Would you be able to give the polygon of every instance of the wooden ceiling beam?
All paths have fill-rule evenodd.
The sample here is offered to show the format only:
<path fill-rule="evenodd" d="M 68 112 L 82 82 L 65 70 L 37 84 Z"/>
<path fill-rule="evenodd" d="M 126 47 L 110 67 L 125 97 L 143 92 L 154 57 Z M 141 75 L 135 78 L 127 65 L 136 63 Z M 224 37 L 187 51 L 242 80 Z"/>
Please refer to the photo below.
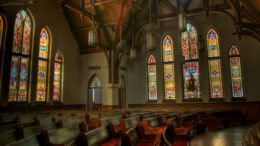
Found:
<path fill-rule="evenodd" d="M 257 13 L 254 7 L 247 1 L 249 0 L 240 0 L 240 3 L 252 14 L 255 18 L 259 20 L 260 18 L 258 11 Z"/>
<path fill-rule="evenodd" d="M 223 11 L 231 8 L 228 5 L 220 4 L 221 5 L 217 5 L 209 7 L 209 12 L 213 11 L 214 13 L 214 11 L 216 12 L 227 13 Z M 177 17 L 177 14 L 175 13 L 170 13 L 172 14 L 167 14 L 158 16 L 158 21 L 163 21 Z M 205 12 L 205 9 L 203 8 L 196 8 L 198 9 L 187 10 L 185 14 L 187 15 L 185 16 L 187 16 L 199 13 Z M 234 19 L 233 17 L 232 19 Z"/>
<path fill-rule="evenodd" d="M 101 1 L 95 2 L 95 6 L 107 4 L 112 2 L 119 1 L 117 0 L 103 0 Z M 89 8 L 93 6 L 92 5 L 90 1 L 89 3 L 85 4 L 85 8 Z"/>
<path fill-rule="evenodd" d="M 193 0 L 186 0 L 186 1 L 183 6 L 185 12 L 187 10 L 192 1 Z"/>
<path fill-rule="evenodd" d="M 209 4 L 209 0 L 203 0 L 203 6 L 207 16 L 209 16 L 209 8 L 210 10 L 209 6 L 210 8 Z"/>
<path fill-rule="evenodd" d="M 167 7 L 171 9 L 174 13 L 178 13 L 178 9 L 168 0 L 163 0 L 163 1 L 166 5 Z"/>
<path fill-rule="evenodd" d="M 256 18 L 252 15 L 251 14 L 251 13 L 247 11 L 248 10 L 242 7 L 242 13 L 250 22 L 255 23 L 259 23 L 260 21 L 260 20 Z"/>
<path fill-rule="evenodd" d="M 246 28 L 256 29 L 260 29 L 260 24 L 252 23 L 239 23 L 241 24 L 237 23 L 235 24 L 238 25 L 239 25 Z"/>

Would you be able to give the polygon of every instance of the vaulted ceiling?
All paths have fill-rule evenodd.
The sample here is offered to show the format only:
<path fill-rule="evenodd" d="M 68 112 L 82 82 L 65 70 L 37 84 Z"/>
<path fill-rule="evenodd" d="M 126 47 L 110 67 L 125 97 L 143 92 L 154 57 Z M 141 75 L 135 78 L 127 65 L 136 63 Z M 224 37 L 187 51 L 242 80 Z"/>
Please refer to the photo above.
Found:
<path fill-rule="evenodd" d="M 236 27 L 236 32 L 232 33 L 240 38 L 244 35 L 248 35 L 253 37 L 260 41 L 260 0 L 93 0 L 63 0 L 61 3 L 62 7 L 80 47 L 80 51 L 82 54 L 100 51 L 107 51 L 117 49 L 119 50 L 116 52 L 124 52 L 122 44 L 127 48 L 131 48 L 134 43 L 133 36 L 138 38 L 138 34 L 145 24 L 154 23 L 177 17 L 180 8 L 183 7 L 186 15 L 198 13 L 204 13 L 208 16 L 210 12 L 220 12 L 232 18 Z M 94 28 L 97 34 L 97 46 L 88 46 L 88 31 Z"/>

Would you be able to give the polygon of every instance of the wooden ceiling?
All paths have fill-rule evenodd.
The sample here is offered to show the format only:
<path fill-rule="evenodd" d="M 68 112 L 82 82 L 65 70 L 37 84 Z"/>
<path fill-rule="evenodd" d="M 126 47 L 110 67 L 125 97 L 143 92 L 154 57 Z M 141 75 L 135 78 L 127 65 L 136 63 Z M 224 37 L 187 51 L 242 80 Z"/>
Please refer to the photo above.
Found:
<path fill-rule="evenodd" d="M 129 48 L 134 47 L 134 37 L 138 37 L 138 33 L 143 27 L 145 25 L 151 22 L 155 23 L 177 17 L 182 1 L 184 10 L 186 15 L 198 13 L 204 13 L 208 16 L 210 12 L 219 12 L 231 17 L 236 25 L 236 31 L 232 35 L 238 35 L 239 38 L 244 35 L 249 35 L 260 41 L 260 0 L 150 0 L 93 0 L 64 0 L 60 3 L 70 24 L 72 32 L 74 33 L 80 47 L 80 51 L 82 54 L 100 51 L 108 52 L 112 50 L 116 53 L 126 53 Z M 97 34 L 97 46 L 88 46 L 88 31 L 94 28 Z M 124 47 L 121 47 L 123 43 Z"/>

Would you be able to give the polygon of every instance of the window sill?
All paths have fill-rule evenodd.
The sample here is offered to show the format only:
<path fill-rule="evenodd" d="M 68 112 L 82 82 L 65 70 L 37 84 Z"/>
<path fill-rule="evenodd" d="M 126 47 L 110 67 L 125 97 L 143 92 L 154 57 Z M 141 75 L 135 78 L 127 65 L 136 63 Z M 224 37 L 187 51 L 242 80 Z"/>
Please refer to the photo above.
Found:
<path fill-rule="evenodd" d="M 202 98 L 194 98 L 192 99 L 183 99 L 183 102 L 203 102 Z"/>
<path fill-rule="evenodd" d="M 244 97 L 232 97 L 232 101 L 246 101 L 246 98 Z"/>
<path fill-rule="evenodd" d="M 210 97 L 209 102 L 224 102 L 226 100 L 223 98 L 211 98 Z"/>

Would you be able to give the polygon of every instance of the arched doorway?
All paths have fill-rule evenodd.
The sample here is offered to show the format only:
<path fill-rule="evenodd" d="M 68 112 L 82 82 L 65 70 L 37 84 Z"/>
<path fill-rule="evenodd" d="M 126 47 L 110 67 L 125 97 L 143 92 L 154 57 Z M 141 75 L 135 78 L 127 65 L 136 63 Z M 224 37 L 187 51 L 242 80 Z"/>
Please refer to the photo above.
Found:
<path fill-rule="evenodd" d="M 99 78 L 97 75 L 94 75 L 90 81 L 88 91 L 88 110 L 98 110 L 99 108 L 102 109 L 102 89 L 103 89 L 101 80 Z"/>
<path fill-rule="evenodd" d="M 123 76 L 121 76 L 119 81 L 120 87 L 119 86 L 119 91 L 118 94 L 119 92 L 118 98 L 119 96 L 119 106 L 121 109 L 125 109 L 126 107 L 126 84 L 125 80 Z"/>

